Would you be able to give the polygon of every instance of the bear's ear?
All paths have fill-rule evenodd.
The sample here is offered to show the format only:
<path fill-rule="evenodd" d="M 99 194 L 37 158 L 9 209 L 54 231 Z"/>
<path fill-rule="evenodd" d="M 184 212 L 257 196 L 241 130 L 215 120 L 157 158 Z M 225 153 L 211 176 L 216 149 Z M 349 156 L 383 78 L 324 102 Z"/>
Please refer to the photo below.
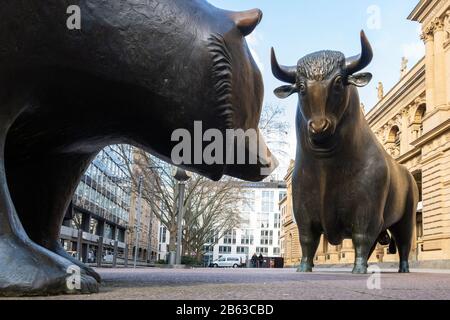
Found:
<path fill-rule="evenodd" d="M 284 85 L 286 86 L 282 86 L 274 90 L 274 93 L 278 98 L 283 99 L 284 99 L 297 92 L 298 91 L 296 85 Z"/>
<path fill-rule="evenodd" d="M 371 81 L 372 77 L 373 77 L 371 73 L 358 73 L 360 74 L 350 75 L 347 78 L 347 82 L 358 87 L 363 87 L 367 85 Z"/>

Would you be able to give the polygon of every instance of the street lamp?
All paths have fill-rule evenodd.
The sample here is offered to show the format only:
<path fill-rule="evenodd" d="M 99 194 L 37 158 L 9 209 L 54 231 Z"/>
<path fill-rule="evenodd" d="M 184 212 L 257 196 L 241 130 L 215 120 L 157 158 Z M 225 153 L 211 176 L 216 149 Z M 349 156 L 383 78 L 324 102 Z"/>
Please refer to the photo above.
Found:
<path fill-rule="evenodd" d="M 177 168 L 175 174 L 174 172 L 174 177 L 177 182 L 178 190 L 178 203 L 177 226 L 177 238 L 176 255 L 176 259 L 175 263 L 178 265 L 181 265 L 181 255 L 182 233 L 182 225 L 184 213 L 184 201 L 185 183 L 191 178 L 189 174 L 183 169 Z M 173 254 L 171 251 L 171 256 L 170 263 L 173 264 L 173 260 L 172 256 Z"/>
<path fill-rule="evenodd" d="M 137 206 L 136 221 L 137 219 L 135 226 L 135 245 L 134 258 L 134 262 L 133 267 L 136 268 L 137 264 L 137 260 L 139 241 L 139 236 L 141 217 L 141 209 L 142 193 L 142 189 L 143 175 L 139 175 L 138 190 L 138 197 Z"/>

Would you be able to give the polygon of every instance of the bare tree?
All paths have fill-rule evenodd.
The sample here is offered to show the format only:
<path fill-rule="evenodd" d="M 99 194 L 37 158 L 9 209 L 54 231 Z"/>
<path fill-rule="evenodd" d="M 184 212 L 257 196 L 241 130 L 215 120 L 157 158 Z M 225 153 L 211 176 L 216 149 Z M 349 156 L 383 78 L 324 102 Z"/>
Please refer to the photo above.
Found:
<path fill-rule="evenodd" d="M 202 252 L 203 247 L 213 235 L 216 240 L 222 238 L 224 234 L 239 226 L 241 220 L 239 206 L 246 201 L 242 191 L 242 183 L 227 177 L 217 183 L 194 173 L 191 178 L 186 184 L 186 193 L 184 202 L 183 251 L 184 255 L 195 255 L 198 259 Z M 140 177 L 142 176 L 142 198 L 150 204 L 152 212 L 170 232 L 169 250 L 174 252 L 176 245 L 177 221 L 177 197 L 177 182 L 173 176 L 173 167 L 163 161 L 153 157 L 141 150 L 134 149 L 133 156 L 129 157 L 129 149 L 124 146 L 119 146 L 118 153 L 122 158 L 127 168 L 132 181 L 132 190 L 137 194 Z M 288 123 L 283 121 L 284 111 L 277 106 L 266 105 L 261 112 L 260 129 L 272 151 L 280 155 L 286 155 L 286 137 L 288 133 Z"/>
<path fill-rule="evenodd" d="M 265 138 L 268 145 L 272 152 L 282 157 L 286 157 L 287 155 L 286 149 L 288 146 L 287 137 L 289 133 L 289 124 L 284 118 L 285 113 L 282 107 L 271 105 L 265 105 L 262 110 L 261 115 L 259 127 L 262 133 Z"/>
<path fill-rule="evenodd" d="M 191 178 L 186 184 L 186 192 L 184 202 L 183 251 L 184 255 L 194 255 L 199 258 L 204 244 L 212 233 L 220 238 L 228 231 L 238 226 L 240 220 L 238 206 L 240 198 L 240 185 L 235 179 L 225 178 L 219 182 L 215 182 L 194 173 Z M 172 175 L 174 167 L 140 150 L 135 149 L 132 162 L 126 155 L 126 150 L 120 145 L 121 155 L 125 162 L 131 178 L 134 192 L 138 192 L 139 179 L 142 175 L 142 199 L 149 203 L 153 213 L 170 232 L 169 250 L 174 252 L 176 245 L 177 221 L 178 210 L 177 205 L 178 194 L 177 182 Z"/>

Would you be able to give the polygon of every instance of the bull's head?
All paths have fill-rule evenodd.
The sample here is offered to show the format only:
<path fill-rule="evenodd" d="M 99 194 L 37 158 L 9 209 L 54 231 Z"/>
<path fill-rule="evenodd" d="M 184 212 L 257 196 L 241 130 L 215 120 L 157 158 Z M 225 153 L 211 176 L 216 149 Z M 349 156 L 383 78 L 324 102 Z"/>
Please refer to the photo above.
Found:
<path fill-rule="evenodd" d="M 353 101 L 352 96 L 356 91 L 355 87 L 362 87 L 368 84 L 373 76 L 369 73 L 356 73 L 369 65 L 373 57 L 372 47 L 362 30 L 361 37 L 362 53 L 356 56 L 347 58 L 341 52 L 331 51 L 321 51 L 306 56 L 299 60 L 297 66 L 283 66 L 278 64 L 273 48 L 272 49 L 272 72 L 277 79 L 292 84 L 276 88 L 275 95 L 280 98 L 286 98 L 294 93 L 299 93 L 299 113 L 306 127 L 302 132 L 307 134 L 307 143 L 312 150 L 319 154 L 326 155 L 335 149 L 337 143 L 336 132 L 339 127 L 340 123 Z"/>

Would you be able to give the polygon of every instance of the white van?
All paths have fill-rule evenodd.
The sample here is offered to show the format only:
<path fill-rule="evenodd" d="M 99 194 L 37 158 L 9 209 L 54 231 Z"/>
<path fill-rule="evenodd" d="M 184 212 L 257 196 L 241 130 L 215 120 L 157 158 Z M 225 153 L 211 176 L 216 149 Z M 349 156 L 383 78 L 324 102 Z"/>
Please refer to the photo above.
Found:
<path fill-rule="evenodd" d="M 238 256 L 225 256 L 213 261 L 212 266 L 215 268 L 221 267 L 222 268 L 228 267 L 233 268 L 237 268 L 241 266 L 243 262 L 242 263 L 242 258 Z"/>

